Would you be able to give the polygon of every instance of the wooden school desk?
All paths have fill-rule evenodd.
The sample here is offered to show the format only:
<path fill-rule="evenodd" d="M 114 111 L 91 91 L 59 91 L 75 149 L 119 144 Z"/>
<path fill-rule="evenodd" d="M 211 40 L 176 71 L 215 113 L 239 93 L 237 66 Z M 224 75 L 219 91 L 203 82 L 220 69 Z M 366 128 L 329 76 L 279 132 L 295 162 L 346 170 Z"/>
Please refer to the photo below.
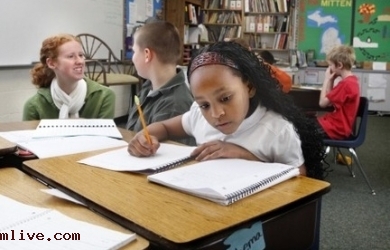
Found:
<path fill-rule="evenodd" d="M 4 123 L 0 123 L 0 131 L 3 132 L 18 130 L 21 130 L 32 129 L 36 127 L 38 123 L 38 121 L 35 121 L 31 122 L 16 122 Z M 14 153 L 16 149 L 16 145 L 0 137 L 0 156 L 4 157 Z"/>
<path fill-rule="evenodd" d="M 88 152 L 79 154 L 38 160 L 24 161 L 23 170 L 83 202 L 92 209 L 106 216 L 112 220 L 149 240 L 151 246 L 157 249 L 228 249 L 222 242 L 228 237 L 238 230 L 262 223 L 265 242 L 268 249 L 307 249 L 317 242 L 318 237 L 320 202 L 321 196 L 330 190 L 329 183 L 305 177 L 296 177 L 228 206 L 224 206 L 152 183 L 149 183 L 144 175 L 113 171 L 88 166 L 77 163 L 78 160 L 97 154 L 97 152 Z"/>
<path fill-rule="evenodd" d="M 7 140 L 1 137 L 0 138 L 0 156 L 1 156 L 14 152 L 16 149 L 16 145 L 14 143 L 10 142 Z"/>
<path fill-rule="evenodd" d="M 75 219 L 84 221 L 93 224 L 102 226 L 114 230 L 126 233 L 132 233 L 122 227 L 94 213 L 81 205 L 57 198 L 40 191 L 40 189 L 48 188 L 16 168 L 4 168 L 0 170 L 0 194 L 29 205 L 44 207 L 56 210 Z M 120 249 L 146 249 L 149 244 L 147 240 L 137 235 L 137 239 Z"/>

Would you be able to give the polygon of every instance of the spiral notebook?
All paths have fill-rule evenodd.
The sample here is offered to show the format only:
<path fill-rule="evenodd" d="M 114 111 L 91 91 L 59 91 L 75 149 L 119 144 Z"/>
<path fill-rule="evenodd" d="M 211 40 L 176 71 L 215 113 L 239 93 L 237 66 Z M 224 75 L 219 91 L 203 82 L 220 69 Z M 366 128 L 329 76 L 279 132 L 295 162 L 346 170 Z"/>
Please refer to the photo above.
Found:
<path fill-rule="evenodd" d="M 299 169 L 288 165 L 276 163 L 266 163 L 255 161 L 250 161 L 239 159 L 217 159 L 198 163 L 147 176 L 148 180 L 196 196 L 213 201 L 222 205 L 229 205 L 248 196 L 252 195 L 286 180 L 299 175 Z"/>
<path fill-rule="evenodd" d="M 183 146 L 174 144 L 160 143 L 160 146 L 156 154 L 150 157 L 136 157 L 129 154 L 126 147 L 114 150 L 83 159 L 77 162 L 87 165 L 117 171 L 127 171 L 147 174 L 161 172 L 173 168 L 186 162 L 193 158 L 190 156 L 191 152 L 197 147 Z"/>
<path fill-rule="evenodd" d="M 122 136 L 115 123 L 113 119 L 42 119 L 39 123 L 35 131 L 34 130 L 33 138 L 59 137 L 88 135 L 91 136 L 105 136 L 115 138 L 122 139 Z"/>
<path fill-rule="evenodd" d="M 136 239 L 135 233 L 124 233 L 120 232 L 74 219 L 54 210 L 27 205 L 14 200 L 0 194 L 0 204 L 2 204 L 2 211 L 0 214 L 0 235 L 2 240 L 0 245 L 0 249 L 37 249 L 41 250 L 50 249 L 117 249 Z M 64 240 L 66 236 L 68 240 Z"/>

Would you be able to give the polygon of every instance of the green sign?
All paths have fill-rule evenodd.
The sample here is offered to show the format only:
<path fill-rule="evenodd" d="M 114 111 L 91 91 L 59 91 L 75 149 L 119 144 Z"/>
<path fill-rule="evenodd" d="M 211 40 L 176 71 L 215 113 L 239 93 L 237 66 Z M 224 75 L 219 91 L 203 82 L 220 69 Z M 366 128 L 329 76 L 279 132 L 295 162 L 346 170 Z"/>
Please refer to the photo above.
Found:
<path fill-rule="evenodd" d="M 298 31 L 298 49 L 306 52 L 309 50 L 315 50 L 315 59 L 324 59 L 327 52 L 335 46 L 343 44 L 350 44 L 351 40 L 352 29 L 351 25 L 353 5 L 353 0 L 300 0 L 299 3 L 298 19 L 299 24 Z"/>
<path fill-rule="evenodd" d="M 379 61 L 386 62 L 390 61 L 390 1 L 378 0 L 371 0 L 367 1 L 361 0 L 356 0 L 356 4 L 353 12 L 354 16 L 353 42 L 352 43 L 356 51 L 357 61 Z"/>

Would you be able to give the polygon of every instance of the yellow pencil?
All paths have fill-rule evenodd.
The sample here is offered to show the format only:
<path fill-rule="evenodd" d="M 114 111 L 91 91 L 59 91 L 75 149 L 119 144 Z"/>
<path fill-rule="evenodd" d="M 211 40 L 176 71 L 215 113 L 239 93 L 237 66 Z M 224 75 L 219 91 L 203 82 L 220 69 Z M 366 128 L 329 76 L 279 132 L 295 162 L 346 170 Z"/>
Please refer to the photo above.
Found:
<path fill-rule="evenodd" d="M 136 94 L 134 97 L 134 101 L 137 106 L 138 111 L 141 122 L 143 127 L 143 131 L 145 136 L 148 141 L 149 144 L 152 145 L 152 142 L 148 131 L 147 128 L 144 116 L 141 107 L 138 96 Z"/>

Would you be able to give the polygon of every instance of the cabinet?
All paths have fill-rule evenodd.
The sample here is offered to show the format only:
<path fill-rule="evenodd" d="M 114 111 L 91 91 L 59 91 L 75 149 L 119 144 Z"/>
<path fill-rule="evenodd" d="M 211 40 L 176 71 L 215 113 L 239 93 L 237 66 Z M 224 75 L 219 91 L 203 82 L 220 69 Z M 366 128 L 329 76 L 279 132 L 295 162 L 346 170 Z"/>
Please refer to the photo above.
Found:
<path fill-rule="evenodd" d="M 277 58 L 287 62 L 290 60 L 290 43 L 292 40 L 291 29 L 292 17 L 290 9 L 290 1 L 280 0 L 271 1 L 267 0 L 251 0 L 245 1 L 244 16 L 244 30 L 243 37 L 247 40 L 254 51 L 268 50 Z"/>
<path fill-rule="evenodd" d="M 376 73 L 364 73 L 361 83 L 361 95 L 367 97 L 369 101 L 369 110 L 373 111 L 386 112 L 390 112 L 390 73 L 380 73 L 374 72 Z"/>
<path fill-rule="evenodd" d="M 200 14 L 203 1 L 201 0 L 166 0 L 165 3 L 165 20 L 175 25 L 178 29 L 179 34 L 181 39 L 182 47 L 182 54 L 181 58 L 178 63 L 180 65 L 186 65 L 195 49 L 199 48 L 198 39 L 196 32 L 195 34 L 191 33 L 196 38 L 189 40 L 190 31 L 197 31 L 198 24 L 202 22 Z"/>

